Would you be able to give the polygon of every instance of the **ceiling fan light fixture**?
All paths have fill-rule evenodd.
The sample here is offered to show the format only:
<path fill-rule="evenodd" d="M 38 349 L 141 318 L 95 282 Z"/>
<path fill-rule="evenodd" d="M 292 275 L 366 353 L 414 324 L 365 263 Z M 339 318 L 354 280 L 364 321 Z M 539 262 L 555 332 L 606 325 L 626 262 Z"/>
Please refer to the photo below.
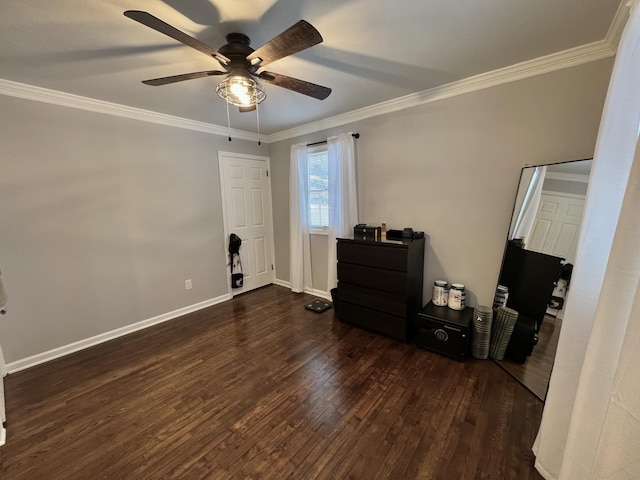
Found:
<path fill-rule="evenodd" d="M 233 32 L 226 35 L 227 43 L 217 50 L 181 31 L 147 12 L 139 10 L 128 10 L 123 13 L 129 18 L 198 51 L 219 62 L 224 70 L 208 70 L 145 80 L 144 85 L 159 86 L 189 80 L 220 75 L 228 76 L 216 87 L 216 93 L 225 101 L 227 108 L 230 104 L 240 107 L 242 112 L 257 110 L 257 105 L 267 97 L 263 88 L 254 78 L 258 78 L 267 83 L 321 100 L 329 96 L 332 89 L 276 73 L 263 71 L 257 74 L 259 68 L 323 42 L 322 37 L 315 27 L 305 20 L 301 20 L 267 42 L 257 49 L 250 48 L 250 38 L 242 33 Z"/>
<path fill-rule="evenodd" d="M 227 103 L 240 107 L 246 107 L 256 105 L 260 103 L 266 98 L 266 94 L 263 88 L 250 76 L 243 72 L 239 73 L 232 72 L 230 75 L 219 83 L 216 89 L 216 93 Z"/>

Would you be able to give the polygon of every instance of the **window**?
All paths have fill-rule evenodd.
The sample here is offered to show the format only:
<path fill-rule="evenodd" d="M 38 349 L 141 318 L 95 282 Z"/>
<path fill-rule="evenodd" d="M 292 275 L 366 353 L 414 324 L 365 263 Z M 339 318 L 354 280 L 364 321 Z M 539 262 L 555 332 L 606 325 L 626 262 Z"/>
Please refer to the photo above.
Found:
<path fill-rule="evenodd" d="M 328 226 L 328 217 L 329 213 L 328 198 L 328 153 L 326 144 L 321 146 L 308 149 L 308 163 L 309 227 L 316 230 L 321 229 L 326 230 Z"/>

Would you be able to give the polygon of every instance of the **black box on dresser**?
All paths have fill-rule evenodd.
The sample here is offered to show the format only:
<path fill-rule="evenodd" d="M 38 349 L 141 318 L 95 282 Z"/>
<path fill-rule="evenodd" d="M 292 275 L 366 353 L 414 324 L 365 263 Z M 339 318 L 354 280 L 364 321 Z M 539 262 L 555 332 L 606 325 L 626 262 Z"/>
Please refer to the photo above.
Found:
<path fill-rule="evenodd" d="M 462 310 L 454 310 L 446 306 L 436 306 L 430 301 L 417 315 L 415 322 L 415 340 L 418 347 L 430 350 L 458 360 L 464 360 L 469 356 L 471 341 L 471 324 L 473 316 L 473 309 L 468 307 Z"/>

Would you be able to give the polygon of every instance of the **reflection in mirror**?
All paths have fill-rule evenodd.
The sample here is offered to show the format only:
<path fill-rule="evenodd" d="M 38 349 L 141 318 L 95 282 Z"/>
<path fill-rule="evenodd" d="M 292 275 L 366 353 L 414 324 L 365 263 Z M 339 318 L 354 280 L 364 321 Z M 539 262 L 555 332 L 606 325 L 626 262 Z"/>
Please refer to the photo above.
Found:
<path fill-rule="evenodd" d="M 563 317 L 565 299 L 569 290 L 571 277 L 591 166 L 591 159 L 523 168 L 517 193 L 498 285 L 509 288 L 507 306 L 518 311 L 518 320 L 511 337 L 504 359 L 497 362 L 541 399 L 545 399 Z"/>

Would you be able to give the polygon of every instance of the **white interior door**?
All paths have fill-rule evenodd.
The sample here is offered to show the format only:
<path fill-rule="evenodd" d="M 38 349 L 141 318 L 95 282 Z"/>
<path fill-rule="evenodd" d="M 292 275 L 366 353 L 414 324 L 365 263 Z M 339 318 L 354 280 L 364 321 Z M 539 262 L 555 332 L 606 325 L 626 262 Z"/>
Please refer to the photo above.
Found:
<path fill-rule="evenodd" d="M 528 249 L 564 258 L 568 263 L 574 263 L 578 235 L 584 208 L 584 197 L 567 194 L 544 193 L 542 192 L 540 204 L 527 248 Z"/>
<path fill-rule="evenodd" d="M 238 294 L 273 283 L 274 276 L 273 257 L 273 231 L 271 189 L 269 173 L 269 158 L 223 152 L 219 152 L 221 187 L 223 202 L 226 243 L 231 233 L 237 234 L 242 240 L 240 255 L 244 277 L 243 287 L 230 290 L 233 295 Z"/>

